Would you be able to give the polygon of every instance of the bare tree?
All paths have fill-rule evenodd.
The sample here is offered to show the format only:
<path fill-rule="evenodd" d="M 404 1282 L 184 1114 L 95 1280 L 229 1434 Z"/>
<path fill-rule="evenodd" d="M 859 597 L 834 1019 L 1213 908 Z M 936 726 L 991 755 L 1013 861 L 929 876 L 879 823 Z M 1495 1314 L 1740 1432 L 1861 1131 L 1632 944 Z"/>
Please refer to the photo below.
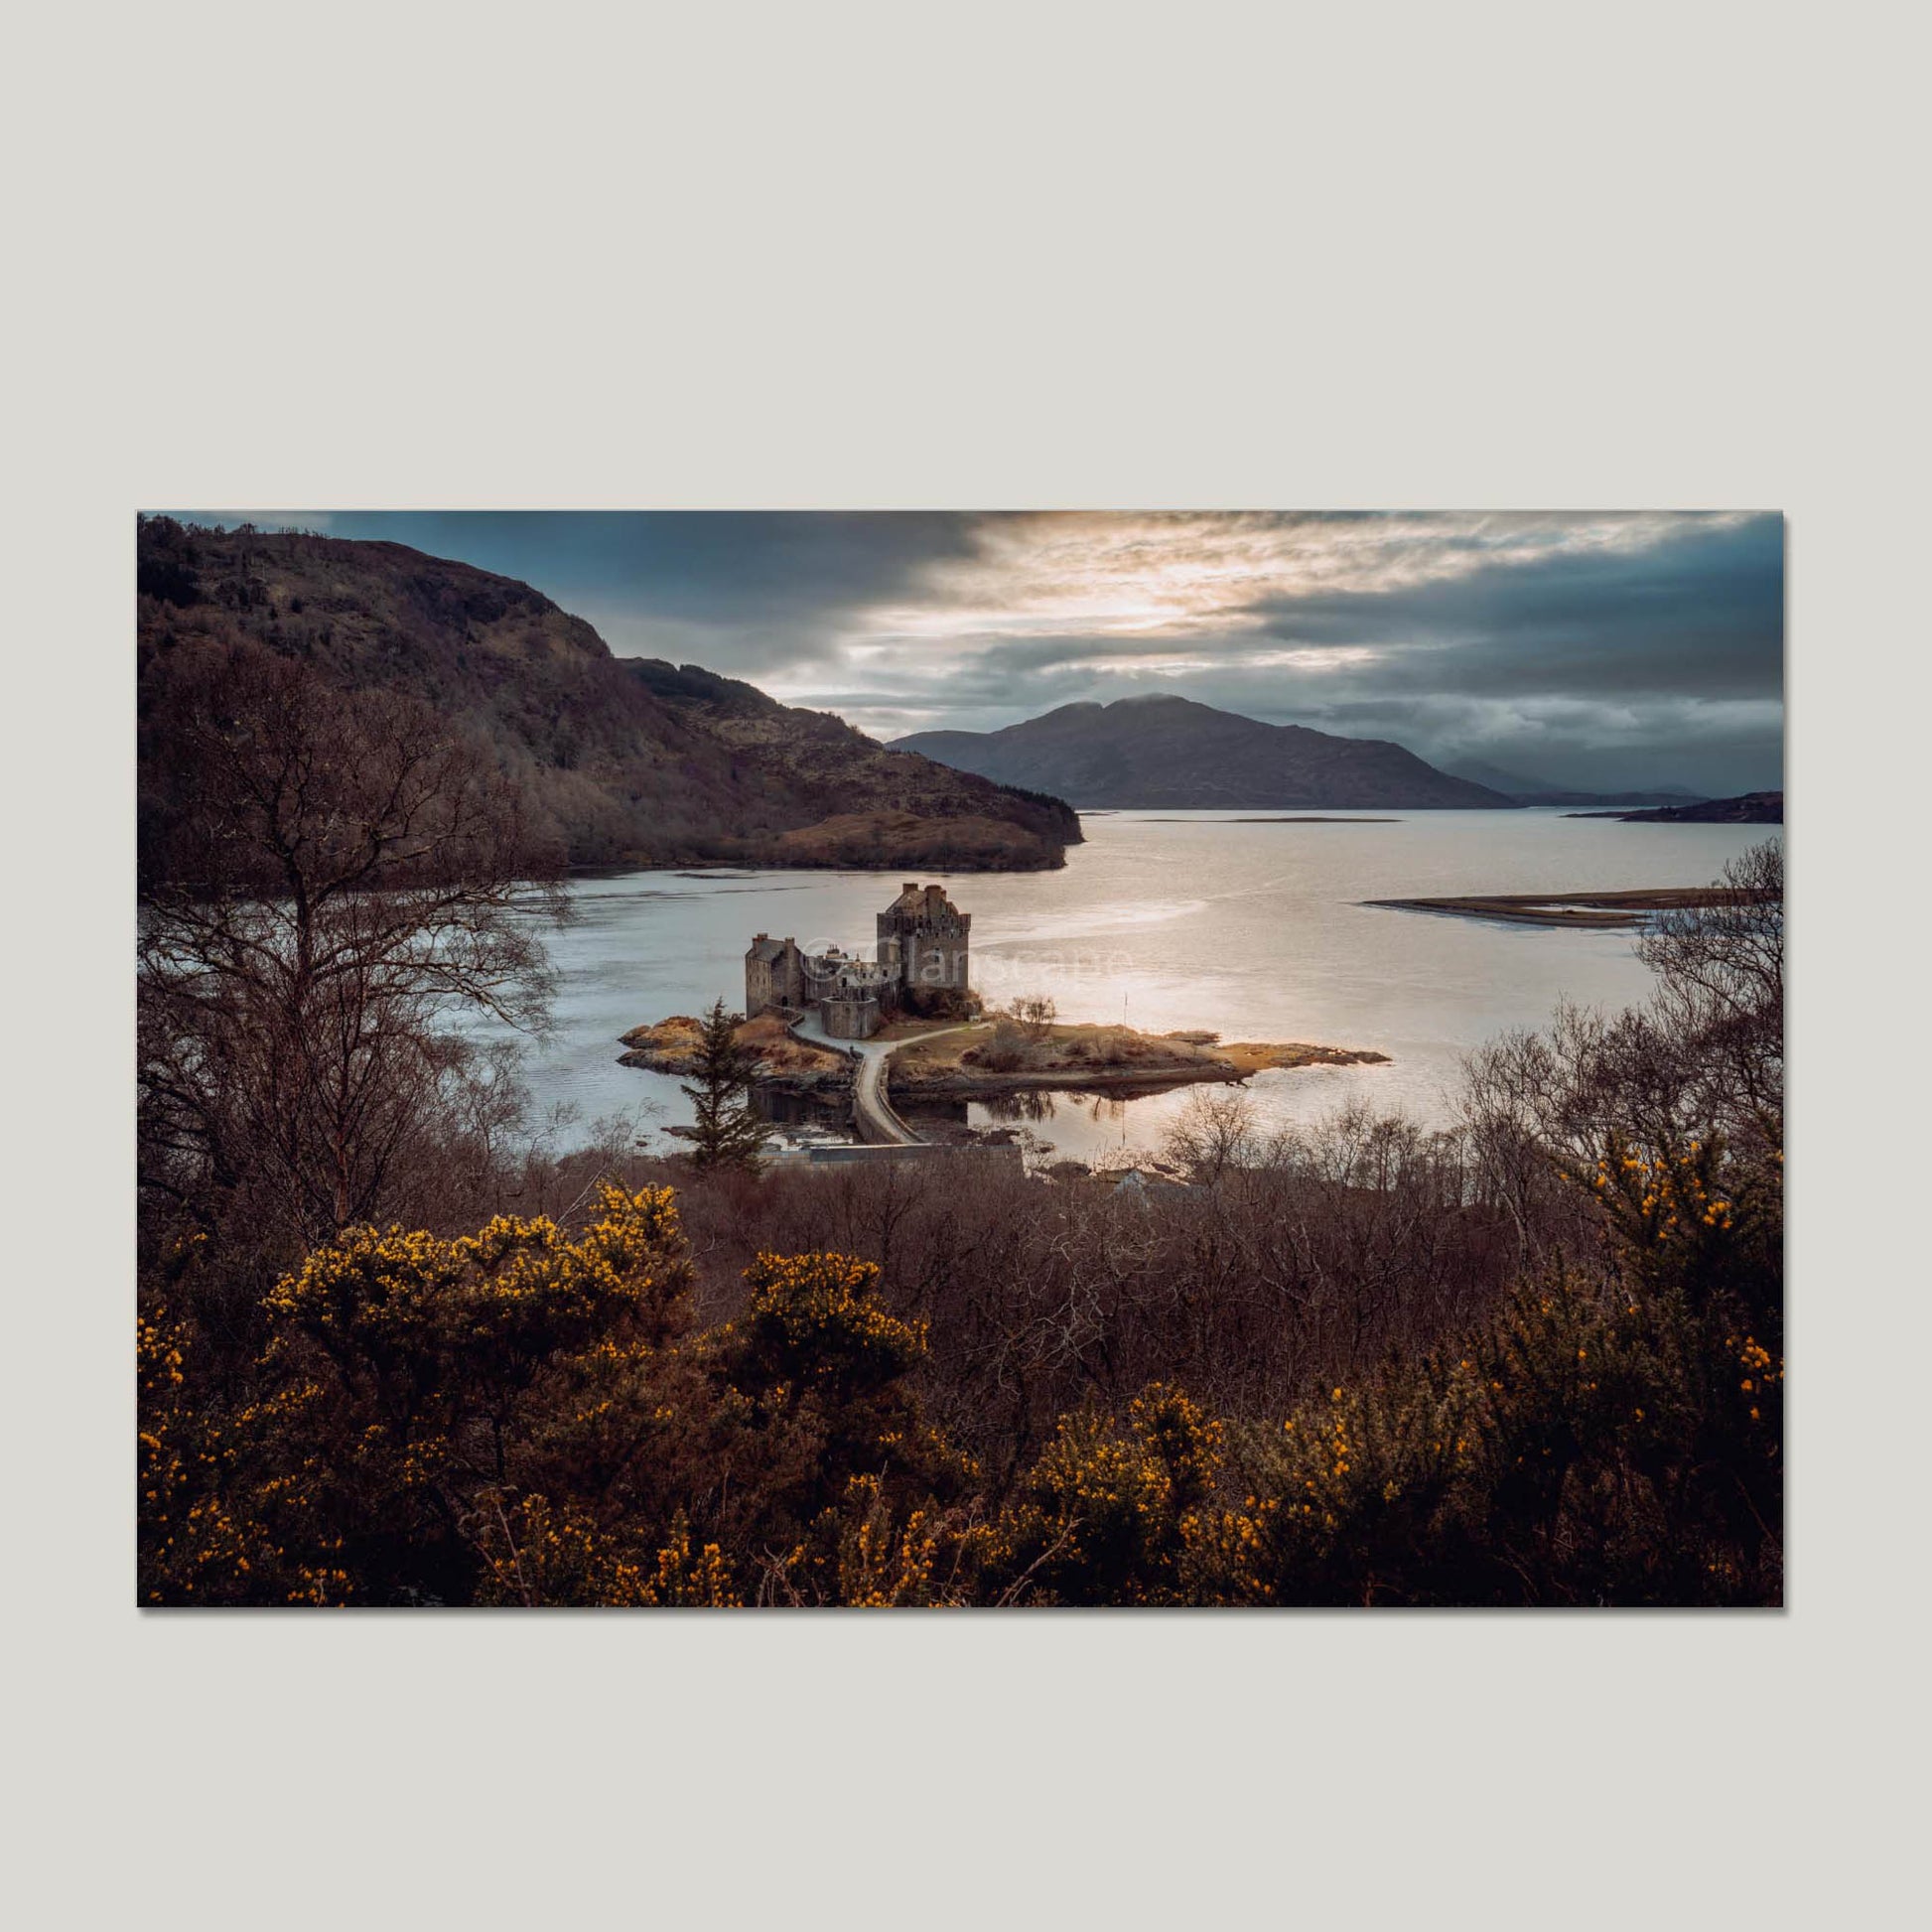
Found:
<path fill-rule="evenodd" d="M 152 1195 L 173 1201 L 204 1229 L 244 1198 L 248 1213 L 311 1241 L 391 1204 L 412 1161 L 466 1122 L 498 1132 L 512 1096 L 503 1062 L 464 1042 L 451 1025 L 465 1010 L 526 1029 L 541 1022 L 549 983 L 532 913 L 562 913 L 554 887 L 531 883 L 556 867 L 525 833 L 517 792 L 483 749 L 454 737 L 424 705 L 383 692 L 345 697 L 299 662 L 240 645 L 174 669 L 163 695 L 179 796 L 165 837 L 144 853 L 138 944 L 142 1182 Z"/>
<path fill-rule="evenodd" d="M 1193 1089 L 1162 1142 L 1164 1157 L 1199 1184 L 1217 1185 L 1229 1168 L 1251 1164 L 1260 1152 L 1255 1102 L 1245 1090 L 1237 1088 Z"/>
<path fill-rule="evenodd" d="M 1466 1061 L 1462 1112 L 1486 1199 L 1507 1209 L 1527 1253 L 1572 1233 L 1558 1173 L 1588 1168 L 1615 1133 L 1660 1151 L 1718 1138 L 1748 1160 L 1781 1148 L 1783 1116 L 1783 867 L 1780 847 L 1766 842 L 1727 864 L 1709 904 L 1661 915 L 1638 937 L 1637 950 L 1658 978 L 1647 1006 L 1613 1014 L 1562 1005 L 1547 1029 L 1507 1034 Z"/>
<path fill-rule="evenodd" d="M 1702 1112 L 1734 1136 L 1751 1134 L 1777 1146 L 1782 1140 L 1784 988 L 1783 973 L 1784 874 L 1782 845 L 1767 839 L 1724 867 L 1721 895 L 1708 906 L 1660 915 L 1642 936 L 1637 950 L 1660 980 L 1653 1008 L 1659 1030 L 1682 1045 L 1687 1078 Z"/>
<path fill-rule="evenodd" d="M 1011 1006 L 1012 1016 L 1024 1030 L 1032 1040 L 1038 1042 L 1047 1038 L 1057 1018 L 1056 1001 L 1040 994 L 1016 997 Z"/>

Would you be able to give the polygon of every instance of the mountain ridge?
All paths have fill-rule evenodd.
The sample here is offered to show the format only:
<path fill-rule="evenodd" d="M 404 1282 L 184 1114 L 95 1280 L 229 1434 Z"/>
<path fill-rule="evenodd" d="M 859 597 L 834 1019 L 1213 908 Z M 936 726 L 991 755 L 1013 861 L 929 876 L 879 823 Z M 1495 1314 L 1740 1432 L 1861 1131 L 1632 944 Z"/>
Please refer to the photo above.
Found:
<path fill-rule="evenodd" d="M 1574 817 L 1615 820 L 1630 823 L 1783 824 L 1784 820 L 1784 792 L 1780 789 L 1748 792 L 1725 798 L 1649 809 L 1588 811 L 1569 814 Z"/>
<path fill-rule="evenodd" d="M 1062 797 L 1079 809 L 1176 809 L 1305 808 L 1510 809 L 1521 802 L 1501 792 L 1440 770 L 1391 741 L 1347 738 L 1297 725 L 1272 725 L 1174 695 L 1149 693 L 1104 704 L 1081 700 L 993 733 L 938 731 L 909 734 L 890 742 L 892 749 L 913 751 L 964 770 Z"/>
<path fill-rule="evenodd" d="M 1556 785 L 1543 778 L 1510 771 L 1478 759 L 1464 759 L 1439 767 L 1451 774 L 1494 789 L 1527 805 L 1546 806 L 1658 807 L 1693 804 L 1704 800 L 1705 794 L 1682 787 L 1623 788 L 1606 791 Z"/>
<path fill-rule="evenodd" d="M 144 877 L 167 869 L 170 826 L 193 808 L 196 774 L 180 734 L 170 734 L 168 694 L 201 658 L 239 650 L 301 660 L 332 690 L 386 690 L 423 703 L 451 733 L 481 737 L 518 786 L 532 822 L 568 865 L 745 864 L 794 868 L 845 866 L 938 870 L 1036 870 L 1058 866 L 1082 834 L 1070 806 L 882 746 L 829 713 L 803 712 L 702 667 L 615 656 L 594 628 L 524 583 L 389 542 L 196 526 L 151 516 L 137 525 L 137 684 L 141 849 Z"/>

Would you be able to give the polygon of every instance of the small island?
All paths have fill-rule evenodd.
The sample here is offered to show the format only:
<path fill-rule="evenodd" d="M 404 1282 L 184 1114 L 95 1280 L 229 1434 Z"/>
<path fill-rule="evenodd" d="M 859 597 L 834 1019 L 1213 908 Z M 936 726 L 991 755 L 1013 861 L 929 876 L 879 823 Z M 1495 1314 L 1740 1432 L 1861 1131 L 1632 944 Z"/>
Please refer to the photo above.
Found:
<path fill-rule="evenodd" d="M 756 1058 L 758 1084 L 776 1090 L 806 1093 L 840 1089 L 851 1084 L 851 1062 L 845 1054 L 795 1038 L 780 1017 L 760 1014 L 738 1025 L 735 1038 Z M 621 1065 L 685 1077 L 698 1073 L 703 1022 L 696 1016 L 678 1015 L 628 1030 L 620 1039 L 627 1050 L 619 1057 Z"/>
<path fill-rule="evenodd" d="M 1151 1034 L 1120 1025 L 1061 1023 L 994 1013 L 972 1022 L 898 1022 L 875 1037 L 890 1057 L 892 1091 L 903 1101 L 969 1098 L 1047 1088 L 1160 1090 L 1190 1082 L 1239 1082 L 1264 1069 L 1387 1063 L 1383 1052 L 1297 1042 L 1222 1041 L 1215 1033 L 1191 1031 Z M 856 1062 L 852 1054 L 796 1037 L 781 1018 L 766 1013 L 740 1023 L 735 1037 L 756 1057 L 756 1084 L 778 1092 L 829 1093 L 850 1086 Z M 680 1076 L 697 1072 L 702 1021 L 682 1014 L 632 1029 L 621 1036 L 623 1065 Z"/>
<path fill-rule="evenodd" d="M 746 1015 L 735 1035 L 753 1057 L 753 1083 L 768 1092 L 806 1095 L 850 1092 L 857 1125 L 905 1143 L 919 1140 L 893 1112 L 887 1092 L 911 1105 L 1049 1089 L 1151 1094 L 1189 1082 L 1239 1082 L 1268 1069 L 1385 1063 L 1381 1051 L 1296 1042 L 1222 1041 L 1218 1034 L 1196 1030 L 1150 1034 L 1122 1025 L 1062 1023 L 1047 998 L 1019 999 L 1007 1010 L 988 1013 L 968 982 L 971 915 L 958 909 L 940 887 L 908 882 L 877 921 L 877 957 L 868 960 L 835 946 L 808 953 L 792 939 L 756 934 L 746 956 Z M 680 1014 L 623 1034 L 621 1064 L 684 1077 L 698 1071 L 703 1022 Z"/>
<path fill-rule="evenodd" d="M 1237 1082 L 1267 1068 L 1385 1063 L 1388 1056 L 1376 1051 L 1292 1042 L 1222 1042 L 1217 1034 L 1193 1031 L 1149 1034 L 1121 1025 L 1065 1024 L 1039 1016 L 1039 1003 L 1021 1002 L 1020 1015 L 996 1014 L 980 1024 L 910 1040 L 893 1054 L 890 1083 L 900 1100 L 965 1098 L 1046 1088 L 1161 1090 L 1192 1081 Z"/>
<path fill-rule="evenodd" d="M 1538 926 L 1610 929 L 1636 927 L 1657 913 L 1704 909 L 1733 901 L 1759 902 L 1766 894 L 1741 894 L 1719 886 L 1569 894 L 1482 895 L 1363 900 L 1370 907 L 1434 913 Z"/>

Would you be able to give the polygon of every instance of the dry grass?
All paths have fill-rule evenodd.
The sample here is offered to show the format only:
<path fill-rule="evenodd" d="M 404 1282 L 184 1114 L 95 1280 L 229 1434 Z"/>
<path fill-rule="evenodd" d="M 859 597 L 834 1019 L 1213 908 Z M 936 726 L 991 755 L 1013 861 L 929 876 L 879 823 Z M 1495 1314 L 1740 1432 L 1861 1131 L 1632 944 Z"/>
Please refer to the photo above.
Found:
<path fill-rule="evenodd" d="M 892 1077 L 896 1090 L 1025 1085 L 1033 1080 L 1061 1084 L 1071 1079 L 1140 1082 L 1242 1078 L 1262 1068 L 1382 1061 L 1386 1056 L 1376 1052 L 1292 1042 L 1219 1042 L 1217 1035 L 1190 1030 L 1155 1035 L 1120 1025 L 1059 1024 L 1030 1031 L 1010 1021 L 993 1021 L 968 1030 L 906 1044 L 893 1056 Z"/>
<path fill-rule="evenodd" d="M 841 1072 L 845 1066 L 841 1056 L 797 1040 L 787 1033 L 783 1022 L 774 1015 L 761 1015 L 741 1024 L 736 1031 L 737 1041 L 757 1054 L 766 1077 Z M 683 1074 L 695 1071 L 703 1024 L 694 1016 L 675 1015 L 653 1024 L 634 1028 L 621 1037 L 629 1050 L 623 1062 L 656 1071 Z"/>

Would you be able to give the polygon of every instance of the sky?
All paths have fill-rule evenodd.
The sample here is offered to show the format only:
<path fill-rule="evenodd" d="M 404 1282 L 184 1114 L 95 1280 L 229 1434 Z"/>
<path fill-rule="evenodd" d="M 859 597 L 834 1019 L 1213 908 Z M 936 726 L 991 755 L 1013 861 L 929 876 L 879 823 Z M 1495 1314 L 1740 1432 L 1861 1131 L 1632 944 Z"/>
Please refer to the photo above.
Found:
<path fill-rule="evenodd" d="M 1053 513 L 1014 512 L 225 512 L 197 516 L 396 541 L 526 581 L 596 626 L 617 655 L 665 657 L 749 680 L 782 701 L 833 711 L 881 740 L 926 729 L 992 730 L 1069 703 L 1169 692 L 1261 719 L 1397 742 L 1439 765 L 1479 761 L 1555 785 L 1596 789 L 1679 786 L 1719 795 L 1782 784 L 1783 521 L 1777 514 L 1693 512 Z"/>

